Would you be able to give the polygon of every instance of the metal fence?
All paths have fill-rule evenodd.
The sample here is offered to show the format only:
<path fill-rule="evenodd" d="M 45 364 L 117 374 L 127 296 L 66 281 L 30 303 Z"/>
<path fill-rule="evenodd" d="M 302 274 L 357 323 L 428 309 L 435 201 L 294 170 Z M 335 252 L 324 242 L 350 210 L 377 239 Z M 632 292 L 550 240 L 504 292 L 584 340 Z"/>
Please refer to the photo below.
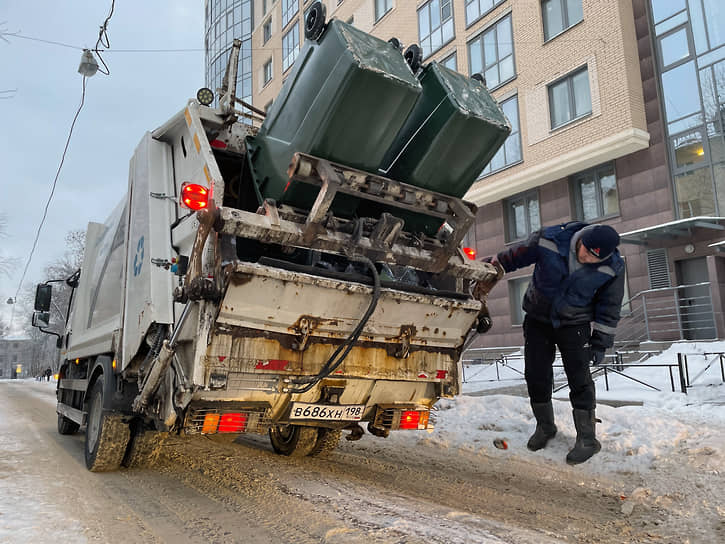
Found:
<path fill-rule="evenodd" d="M 626 368 L 660 368 L 667 369 L 672 393 L 678 390 L 683 393 L 687 394 L 687 390 L 718 361 L 722 380 L 725 384 L 725 352 L 687 353 L 677 353 L 677 362 L 667 363 L 647 363 L 646 360 L 653 356 L 662 353 L 657 351 L 641 352 L 639 360 L 633 363 L 625 363 L 625 356 L 632 353 L 618 352 L 608 357 L 613 361 L 592 368 L 592 379 L 603 377 L 606 391 L 610 391 L 610 384 L 609 379 L 612 374 L 619 376 L 648 388 L 659 392 L 661 389 L 641 379 L 625 373 Z M 486 362 L 480 361 L 471 365 L 472 360 L 468 360 L 468 365 L 463 364 L 463 383 L 486 382 L 498 381 L 502 382 L 511 380 L 501 377 L 501 370 L 506 369 L 517 374 L 516 381 L 523 381 L 524 372 L 511 363 L 518 363 L 523 369 L 523 362 L 524 356 L 520 354 L 502 354 Z M 688 356 L 714 356 L 694 377 L 690 378 L 690 368 Z M 555 363 L 554 392 L 558 392 L 568 387 L 562 364 Z M 494 368 L 495 376 L 487 375 L 484 379 L 483 372 Z"/>
<path fill-rule="evenodd" d="M 710 340 L 717 338 L 715 315 L 713 308 L 710 286 L 710 281 L 701 283 L 642 291 L 624 303 L 621 319 L 616 332 L 617 343 L 621 346 L 632 345 L 645 341 Z"/>

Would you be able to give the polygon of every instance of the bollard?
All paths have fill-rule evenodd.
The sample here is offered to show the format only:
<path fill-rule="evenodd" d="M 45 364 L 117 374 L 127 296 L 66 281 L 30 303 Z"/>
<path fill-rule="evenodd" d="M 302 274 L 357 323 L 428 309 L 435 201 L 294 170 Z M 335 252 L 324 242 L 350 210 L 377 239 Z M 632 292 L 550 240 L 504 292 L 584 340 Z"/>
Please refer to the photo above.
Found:
<path fill-rule="evenodd" d="M 678 365 L 680 381 L 681 391 L 685 394 L 687 394 L 687 385 L 685 377 L 684 366 L 683 361 L 683 357 L 681 353 L 677 353 L 678 361 Z"/>

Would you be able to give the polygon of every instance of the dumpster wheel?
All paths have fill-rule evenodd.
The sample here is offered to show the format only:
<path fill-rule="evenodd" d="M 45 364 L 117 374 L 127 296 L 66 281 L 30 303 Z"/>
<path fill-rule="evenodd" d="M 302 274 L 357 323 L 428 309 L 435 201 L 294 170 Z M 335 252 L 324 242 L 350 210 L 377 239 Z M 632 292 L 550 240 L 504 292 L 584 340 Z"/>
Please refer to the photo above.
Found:
<path fill-rule="evenodd" d="M 305 22 L 305 38 L 314 41 L 318 40 L 322 34 L 325 28 L 326 10 L 325 5 L 318 1 L 313 4 L 309 9 Z"/>

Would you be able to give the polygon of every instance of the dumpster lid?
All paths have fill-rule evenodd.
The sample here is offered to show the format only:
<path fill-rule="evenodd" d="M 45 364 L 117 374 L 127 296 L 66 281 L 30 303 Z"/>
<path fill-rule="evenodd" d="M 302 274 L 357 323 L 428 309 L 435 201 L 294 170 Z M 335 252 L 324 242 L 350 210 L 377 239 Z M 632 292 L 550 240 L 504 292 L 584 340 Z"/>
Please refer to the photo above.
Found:
<path fill-rule="evenodd" d="M 420 88 L 420 84 L 405 61 L 402 54 L 389 43 L 362 31 L 349 24 L 333 19 L 329 23 L 339 34 L 346 44 L 348 50 L 357 64 L 362 68 L 372 71 L 381 72 L 384 76 L 398 80 L 409 86 Z"/>
<path fill-rule="evenodd" d="M 434 75 L 443 87 L 451 101 L 465 114 L 483 119 L 492 124 L 508 128 L 510 133 L 511 126 L 499 104 L 495 101 L 483 84 L 475 80 L 441 65 L 434 61 L 424 68 L 426 73 L 422 76 Z"/>

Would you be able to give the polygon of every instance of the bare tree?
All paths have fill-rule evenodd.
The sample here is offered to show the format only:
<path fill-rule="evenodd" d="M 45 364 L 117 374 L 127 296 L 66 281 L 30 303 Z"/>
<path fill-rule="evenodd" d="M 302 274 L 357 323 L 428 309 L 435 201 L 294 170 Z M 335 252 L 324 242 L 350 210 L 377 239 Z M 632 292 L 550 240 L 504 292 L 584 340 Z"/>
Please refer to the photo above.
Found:
<path fill-rule="evenodd" d="M 18 263 L 18 259 L 7 256 L 0 252 L 0 276 L 8 276 L 17 265 Z M 7 220 L 5 214 L 0 214 L 0 238 L 5 238 L 7 234 Z"/>
<path fill-rule="evenodd" d="M 0 316 L 0 338 L 3 338 L 9 335 L 9 324 L 1 314 Z"/>
<path fill-rule="evenodd" d="M 45 266 L 43 275 L 44 281 L 55 280 L 65 280 L 72 276 L 80 267 L 82 263 L 85 243 L 85 231 L 79 230 L 69 231 L 65 237 L 66 245 L 66 250 L 63 255 Z M 46 334 L 31 325 L 31 312 L 27 311 L 27 320 L 24 327 L 29 337 L 33 340 L 33 354 L 31 366 L 31 372 L 38 373 L 46 368 L 50 368 L 57 372 L 58 360 L 56 342 L 56 336 Z M 63 335 L 72 289 L 65 281 L 52 281 L 53 290 L 50 313 L 50 325 L 45 329 Z M 28 286 L 24 291 L 18 302 L 19 307 L 32 308 L 35 295 L 35 287 Z"/>

